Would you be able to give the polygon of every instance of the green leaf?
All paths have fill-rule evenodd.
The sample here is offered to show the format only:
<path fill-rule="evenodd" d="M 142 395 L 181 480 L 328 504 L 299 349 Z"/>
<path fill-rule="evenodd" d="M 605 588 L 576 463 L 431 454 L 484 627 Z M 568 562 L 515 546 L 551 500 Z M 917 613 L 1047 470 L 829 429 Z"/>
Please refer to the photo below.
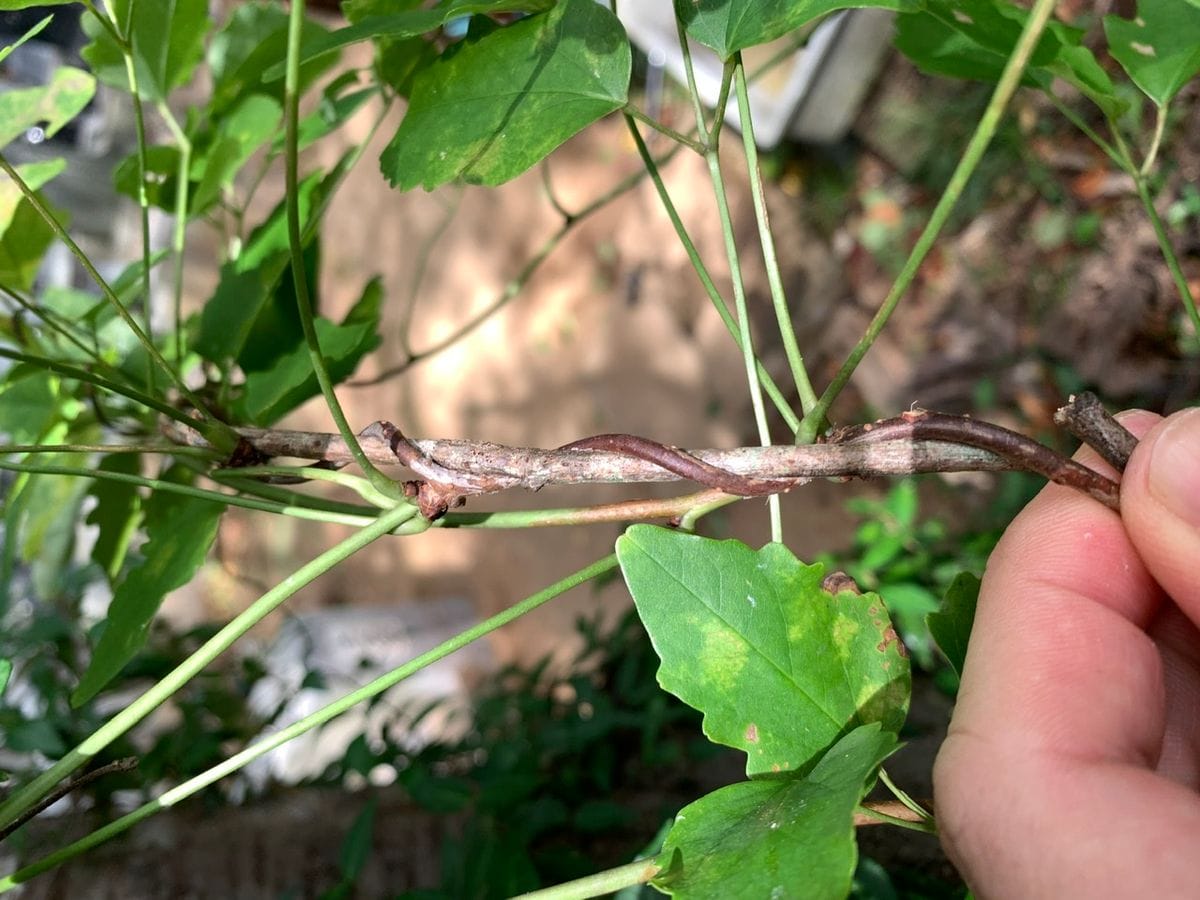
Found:
<path fill-rule="evenodd" d="M 282 104 L 284 84 L 281 80 L 268 85 L 262 82 L 263 73 L 286 55 L 287 43 L 288 14 L 279 4 L 265 2 L 238 3 L 225 26 L 215 34 L 210 44 L 207 58 L 213 81 L 213 88 L 209 108 L 210 115 L 216 117 L 249 94 L 265 94 Z M 303 90 L 338 60 L 331 55 L 301 66 L 299 89 Z M 325 29 L 306 18 L 301 33 L 302 44 L 314 42 L 327 33 Z"/>
<path fill-rule="evenodd" d="M 44 161 L 15 166 L 16 170 L 29 188 L 35 191 L 62 172 L 66 166 L 66 160 L 59 158 Z M 0 233 L 6 230 L 12 222 L 18 206 L 23 201 L 24 196 L 15 182 L 6 175 L 0 177 Z"/>
<path fill-rule="evenodd" d="M 307 346 L 299 345 L 290 352 L 280 357 L 269 370 L 248 373 L 240 408 L 247 420 L 262 425 L 269 425 L 304 401 L 320 393 L 320 388 L 312 368 L 312 362 Z M 338 384 L 352 374 L 363 357 L 379 345 L 378 325 L 382 296 L 381 282 L 376 278 L 367 285 L 361 298 L 339 326 L 321 317 L 315 320 L 318 339 L 333 383 Z"/>
<path fill-rule="evenodd" d="M 146 198 L 151 205 L 170 212 L 174 212 L 177 176 L 179 167 L 179 149 L 172 145 L 157 145 L 147 147 L 145 156 Z M 113 172 L 113 185 L 118 192 L 138 202 L 140 171 L 138 153 L 134 151 L 119 162 Z"/>
<path fill-rule="evenodd" d="M 11 676 L 12 668 L 12 664 L 10 660 L 6 659 L 0 659 L 0 697 L 3 693 Z"/>
<path fill-rule="evenodd" d="M 704 713 L 703 731 L 714 741 L 746 751 L 748 775 L 806 770 L 833 741 L 862 723 L 881 722 L 886 731 L 898 731 L 905 717 L 909 691 L 909 665 L 879 597 L 843 592 L 835 597 L 821 589 L 823 567 L 804 565 L 782 544 L 769 544 L 757 552 L 736 541 L 715 541 L 658 527 L 634 525 L 617 541 L 617 555 L 638 611 L 662 662 L 657 675 L 660 686 Z"/>
<path fill-rule="evenodd" d="M 926 620 L 931 634 L 939 647 L 956 672 L 961 676 L 966 656 L 980 588 L 980 580 L 972 574 L 964 572 L 956 576 L 947 591 L 939 610 L 928 615 Z"/>
<path fill-rule="evenodd" d="M 1104 17 L 1104 28 L 1109 44 L 1109 51 L 1138 87 L 1160 107 L 1166 107 L 1179 91 L 1200 69 L 1200 9 L 1196 5 L 1175 0 L 1138 0 L 1136 19 L 1128 20 L 1112 15 Z"/>
<path fill-rule="evenodd" d="M 53 19 L 53 15 L 48 15 L 42 19 L 28 30 L 16 41 L 12 44 L 0 49 L 0 64 L 15 50 L 44 30 L 50 23 Z M 8 8 L 4 5 L 4 0 L 0 0 L 0 11 Z M 73 0 L 62 0 L 62 2 L 73 2 Z M 38 7 L 47 4 L 37 3 Z"/>
<path fill-rule="evenodd" d="M 991 81 L 997 81 L 1021 34 L 1028 11 L 1004 0 L 925 0 L 921 12 L 903 15 L 898 20 L 896 46 L 925 71 L 935 74 Z M 1090 51 L 1082 44 L 1083 32 L 1052 20 L 1034 48 L 1021 83 L 1050 91 L 1053 77 L 1060 77 L 1077 87 L 1108 115 L 1118 117 L 1125 108 L 1107 74 Z"/>
<path fill-rule="evenodd" d="M 0 237 L 0 282 L 24 290 L 31 290 L 44 254 L 54 240 L 54 232 L 42 217 L 27 200 L 21 199 L 18 203 L 7 228 Z M 65 222 L 65 214 L 55 211 L 60 222 Z"/>
<path fill-rule="evenodd" d="M 0 384 L 0 434 L 6 436 L 7 441 L 14 444 L 32 444 L 39 441 L 58 415 L 58 405 L 54 386 L 55 376 L 43 371 L 22 367 L 10 370 Z"/>
<path fill-rule="evenodd" d="M 205 305 L 200 317 L 200 328 L 193 349 L 204 358 L 217 363 L 224 363 L 231 359 L 240 360 L 253 327 L 276 292 L 275 288 L 289 266 L 289 258 L 286 218 L 286 201 L 281 201 L 264 222 L 253 231 L 237 259 L 223 264 L 216 292 Z M 314 173 L 303 180 L 298 187 L 300 221 L 306 222 L 336 182 L 336 171 L 323 179 L 321 173 Z M 285 341 L 282 349 L 290 349 L 290 342 Z M 295 305 L 294 295 L 290 295 L 291 306 Z"/>
<path fill-rule="evenodd" d="M 258 149 L 276 136 L 282 117 L 282 107 L 275 99 L 263 95 L 249 95 L 225 113 L 219 121 L 214 142 L 205 155 L 201 177 L 192 200 L 192 214 L 203 212 L 219 200 L 222 190 L 231 187 L 235 176 Z"/>
<path fill-rule="evenodd" d="M 141 495 L 136 485 L 103 479 L 93 481 L 90 492 L 97 503 L 86 519 L 88 524 L 97 525 L 99 530 L 91 555 L 92 560 L 101 567 L 111 582 L 117 581 L 132 537 L 141 519 Z M 138 475 L 141 471 L 141 458 L 139 454 L 117 453 L 102 457 L 97 468 L 101 471 Z"/>
<path fill-rule="evenodd" d="M 72 706 L 77 707 L 95 696 L 139 651 L 145 643 L 151 622 L 167 593 L 189 582 L 203 562 L 215 537 L 224 505 L 210 501 L 157 491 L 145 502 L 145 531 L 148 539 L 142 549 L 143 559 L 129 570 L 115 591 L 101 636 L 95 648 L 92 660 L 71 697 Z M 166 480 L 187 483 L 192 477 L 189 471 L 175 465 L 162 476 Z"/>
<path fill-rule="evenodd" d="M 677 817 L 657 861 L 667 870 L 651 884 L 676 898 L 705 898 L 794 900 L 838 898 L 847 896 L 858 858 L 852 816 L 876 767 L 896 748 L 896 736 L 873 724 L 860 726 L 835 743 L 805 778 L 753 781 L 724 787 L 683 808 Z"/>
<path fill-rule="evenodd" d="M 302 65 L 353 44 L 378 38 L 407 38 L 419 36 L 439 28 L 449 21 L 474 14 L 488 14 L 514 11 L 537 12 L 552 8 L 557 0 L 461 0 L 449 0 L 432 9 L 411 9 L 386 15 L 358 15 L 351 25 L 302 44 L 300 58 Z M 285 63 L 279 62 L 266 71 L 262 79 L 267 82 L 283 78 Z"/>
<path fill-rule="evenodd" d="M 692 38 L 714 50 L 721 59 L 728 60 L 738 51 L 774 40 L 832 11 L 858 7 L 869 7 L 908 11 L 919 9 L 919 0 L 809 0 L 675 0 L 675 12 Z"/>
<path fill-rule="evenodd" d="M 0 147 L 5 146 L 34 125 L 42 125 L 47 138 L 52 137 L 87 106 L 95 93 L 95 79 L 85 71 L 67 66 L 60 66 L 54 73 L 48 85 L 0 92 Z"/>
<path fill-rule="evenodd" d="M 419 184 L 429 189 L 457 178 L 488 185 L 500 184 L 525 171 L 578 131 L 626 103 L 632 54 L 622 26 L 612 14 L 592 0 L 564 0 L 552 10 L 478 36 L 469 36 L 415 77 L 408 112 L 379 162 L 391 185 L 407 190 Z"/>
<path fill-rule="evenodd" d="M 165 100 L 171 91 L 187 83 L 203 55 L 204 39 L 211 25 L 207 0 L 157 0 L 152 9 L 139 9 L 137 15 L 132 15 L 133 0 L 111 0 L 107 5 L 111 17 L 131 44 L 140 98 L 156 101 Z M 130 87 L 122 49 L 93 16 L 84 16 L 83 29 L 93 40 L 80 52 L 98 79 L 109 85 L 128 92 Z"/>
<path fill-rule="evenodd" d="M 365 805 L 363 809 L 356 817 L 341 847 L 339 857 L 339 866 L 343 882 L 353 883 L 360 873 L 371 853 L 375 814 L 378 806 L 378 799 L 373 797 Z"/>
<path fill-rule="evenodd" d="M 12 11 L 35 7 L 53 6 L 64 5 L 77 2 L 77 0 L 0 0 L 0 11 Z"/>

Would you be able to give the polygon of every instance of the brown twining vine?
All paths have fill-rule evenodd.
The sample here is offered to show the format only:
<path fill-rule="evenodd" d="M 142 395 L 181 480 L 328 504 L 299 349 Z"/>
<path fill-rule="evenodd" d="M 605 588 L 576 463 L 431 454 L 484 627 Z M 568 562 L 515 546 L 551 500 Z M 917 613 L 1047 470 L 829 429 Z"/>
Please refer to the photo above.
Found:
<path fill-rule="evenodd" d="M 487 442 L 409 439 L 391 422 L 375 422 L 359 434 L 364 453 L 373 463 L 403 465 L 420 478 L 406 486 L 427 518 L 437 518 L 469 497 L 518 488 L 537 490 L 548 484 L 635 483 L 688 480 L 724 495 L 747 497 L 786 492 L 816 478 L 878 477 L 936 472 L 1025 470 L 1085 493 L 1113 509 L 1120 508 L 1117 482 L 1018 432 L 971 417 L 916 410 L 872 423 L 835 429 L 814 445 L 777 445 L 719 450 L 685 450 L 632 434 L 604 434 L 578 440 L 552 450 L 512 447 Z M 352 460 L 349 450 L 337 434 L 239 428 L 245 449 L 226 464 L 234 468 L 253 460 L 284 457 L 316 461 L 322 468 L 339 469 Z M 1083 392 L 1056 413 L 1055 420 L 1091 447 L 1120 471 L 1137 441 L 1102 406 L 1096 396 Z M 204 446 L 200 435 L 174 430 L 173 438 Z M 612 504 L 626 516 L 636 511 L 627 504 Z"/>

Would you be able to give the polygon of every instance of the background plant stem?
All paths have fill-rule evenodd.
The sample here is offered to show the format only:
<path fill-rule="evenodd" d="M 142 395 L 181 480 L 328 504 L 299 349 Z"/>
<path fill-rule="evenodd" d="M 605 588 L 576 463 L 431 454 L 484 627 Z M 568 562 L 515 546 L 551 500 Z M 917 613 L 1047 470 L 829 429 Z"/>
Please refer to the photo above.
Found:
<path fill-rule="evenodd" d="M 304 0 L 293 0 L 289 14 L 284 110 L 286 123 L 285 166 L 286 213 L 292 274 L 295 287 L 298 311 L 313 370 L 335 424 L 365 476 L 380 493 L 398 499 L 402 496 L 399 487 L 379 471 L 364 454 L 338 400 L 324 359 L 315 325 L 303 256 L 303 242 L 299 221 L 298 162 L 299 53 L 304 16 Z"/>
<path fill-rule="evenodd" d="M 167 675 L 49 768 L 17 791 L 0 806 L 0 827 L 7 825 L 44 796 L 61 780 L 77 770 L 164 702 L 263 618 L 301 588 L 383 535 L 388 533 L 416 514 L 415 507 L 403 502 L 380 515 L 378 519 L 304 565 L 264 594 Z"/>
<path fill-rule="evenodd" d="M 5 892 L 125 831 L 157 812 L 174 805 L 279 746 L 329 721 L 356 705 L 380 694 L 409 677 L 495 630 L 525 615 L 568 590 L 616 567 L 616 554 L 611 554 L 571 574 L 492 617 L 462 632 L 423 654 L 230 757 L 219 764 L 167 791 L 154 800 L 77 841 L 0 880 L 0 893 Z M 390 516 L 386 515 L 380 518 L 381 523 Z"/>
<path fill-rule="evenodd" d="M 864 333 L 814 407 L 806 413 L 797 436 L 797 442 L 812 442 L 823 427 L 831 406 L 887 323 L 901 298 L 910 286 L 927 254 L 947 221 L 969 179 L 976 169 L 994 134 L 1006 106 L 1017 88 L 1028 61 L 1056 5 L 1056 0 L 1036 0 L 1016 45 L 1007 62 L 991 98 L 956 168 L 894 284 Z"/>
<path fill-rule="evenodd" d="M 734 69 L 735 86 L 749 182 L 769 286 L 780 335 L 799 396 L 802 411 L 806 413 L 816 405 L 817 399 L 807 372 L 794 330 L 779 267 L 759 165 L 745 71 L 739 53 Z"/>

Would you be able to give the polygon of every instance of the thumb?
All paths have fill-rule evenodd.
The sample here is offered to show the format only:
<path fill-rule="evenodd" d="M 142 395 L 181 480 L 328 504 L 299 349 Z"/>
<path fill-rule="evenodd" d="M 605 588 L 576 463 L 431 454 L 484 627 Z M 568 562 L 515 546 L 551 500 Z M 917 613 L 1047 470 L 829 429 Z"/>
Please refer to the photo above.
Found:
<path fill-rule="evenodd" d="M 1121 482 L 1121 513 L 1127 532 L 1150 573 L 1194 624 L 1200 625 L 1200 581 L 1197 577 L 1197 565 L 1200 560 L 1200 408 L 1192 408 L 1175 414 L 1160 422 L 1145 435 L 1131 457 Z"/>

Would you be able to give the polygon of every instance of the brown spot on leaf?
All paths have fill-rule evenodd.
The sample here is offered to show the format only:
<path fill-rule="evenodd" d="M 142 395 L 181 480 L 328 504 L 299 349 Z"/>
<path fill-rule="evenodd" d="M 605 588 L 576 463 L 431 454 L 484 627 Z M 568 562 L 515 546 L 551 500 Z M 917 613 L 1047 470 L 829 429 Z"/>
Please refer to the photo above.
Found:
<path fill-rule="evenodd" d="M 858 595 L 862 593 L 855 580 L 843 571 L 834 571 L 825 576 L 822 582 L 822 589 L 833 596 L 845 591 Z"/>
<path fill-rule="evenodd" d="M 882 653 L 886 651 L 890 645 L 895 644 L 900 655 L 906 658 L 907 654 L 907 649 L 899 639 L 894 627 L 889 625 L 883 632 L 883 638 L 877 646 L 877 650 Z"/>
<path fill-rule="evenodd" d="M 746 741 L 753 743 L 757 743 L 759 739 L 758 730 L 755 723 L 750 723 L 746 728 L 744 737 Z"/>

